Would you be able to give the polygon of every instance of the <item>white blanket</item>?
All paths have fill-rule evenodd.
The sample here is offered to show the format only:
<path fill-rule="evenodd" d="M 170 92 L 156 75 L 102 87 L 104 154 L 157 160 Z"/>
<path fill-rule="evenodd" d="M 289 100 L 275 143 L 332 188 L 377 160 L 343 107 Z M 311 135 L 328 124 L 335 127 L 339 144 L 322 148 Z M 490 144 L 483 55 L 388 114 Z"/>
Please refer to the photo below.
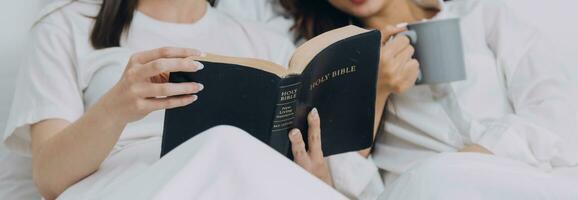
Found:
<path fill-rule="evenodd" d="M 242 200 L 272 199 L 283 200 L 325 199 L 338 200 L 346 198 L 330 187 L 295 164 L 291 161 L 240 129 L 228 126 L 219 126 L 206 131 L 184 143 L 159 160 L 160 140 L 156 138 L 128 146 L 112 154 L 102 165 L 97 172 L 66 190 L 58 199 L 117 199 L 121 200 L 130 199 L 185 199 L 208 200 L 227 200 L 231 199 Z"/>
<path fill-rule="evenodd" d="M 499 157 L 474 153 L 443 153 L 421 162 L 402 175 L 394 182 L 386 186 L 386 191 L 379 199 L 384 200 L 410 199 L 415 200 L 473 199 L 536 200 L 549 199 L 564 200 L 578 200 L 578 167 L 572 168 L 559 168 L 549 172 L 545 172 L 524 163 Z"/>

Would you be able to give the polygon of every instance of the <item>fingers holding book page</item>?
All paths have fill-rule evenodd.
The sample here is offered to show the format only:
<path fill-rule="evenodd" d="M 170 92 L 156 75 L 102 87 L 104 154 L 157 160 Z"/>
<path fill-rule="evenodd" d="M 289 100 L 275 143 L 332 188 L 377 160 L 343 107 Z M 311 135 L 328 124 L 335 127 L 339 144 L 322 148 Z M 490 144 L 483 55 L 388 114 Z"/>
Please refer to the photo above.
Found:
<path fill-rule="evenodd" d="M 291 147 L 295 162 L 304 169 L 331 186 L 333 185 L 328 166 L 324 158 L 321 143 L 321 137 L 320 118 L 317 109 L 314 107 L 307 117 L 308 125 L 308 139 L 307 143 L 308 149 L 307 151 L 300 129 L 294 129 L 289 132 L 289 138 L 291 143 Z"/>
<path fill-rule="evenodd" d="M 199 83 L 168 83 L 168 73 L 182 71 L 191 72 L 195 72 L 203 68 L 203 64 L 192 59 L 191 56 L 203 56 L 201 52 L 196 50 L 183 48 L 169 48 L 167 47 L 136 53 L 131 56 L 121 78 L 112 89 L 107 92 L 99 102 L 107 111 L 114 112 L 118 119 L 127 123 L 139 120 L 144 117 L 149 113 L 153 111 L 183 106 L 194 102 L 197 98 L 196 94 L 205 87 Z"/>

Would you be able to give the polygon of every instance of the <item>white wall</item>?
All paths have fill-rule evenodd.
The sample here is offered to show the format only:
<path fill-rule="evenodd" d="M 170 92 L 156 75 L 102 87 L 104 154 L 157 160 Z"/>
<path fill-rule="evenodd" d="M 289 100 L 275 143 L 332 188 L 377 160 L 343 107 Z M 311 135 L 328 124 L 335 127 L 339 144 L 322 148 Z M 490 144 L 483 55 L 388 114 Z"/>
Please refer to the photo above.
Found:
<path fill-rule="evenodd" d="M 20 63 L 22 59 L 22 52 L 26 44 L 28 30 L 39 8 L 39 0 L 1 0 L 0 3 L 0 84 L 0 135 L 3 136 L 6 120 L 9 110 L 11 99 L 13 92 L 13 83 Z M 2 154 L 2 150 L 0 148 L 0 155 Z"/>

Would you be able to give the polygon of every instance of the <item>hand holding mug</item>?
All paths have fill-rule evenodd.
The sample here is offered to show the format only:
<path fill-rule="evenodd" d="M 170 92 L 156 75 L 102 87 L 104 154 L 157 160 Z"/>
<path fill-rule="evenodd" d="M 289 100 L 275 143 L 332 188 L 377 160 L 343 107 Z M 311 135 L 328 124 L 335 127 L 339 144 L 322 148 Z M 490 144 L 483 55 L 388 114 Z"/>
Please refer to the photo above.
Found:
<path fill-rule="evenodd" d="M 385 91 L 388 93 L 401 93 L 414 86 L 418 75 L 419 68 L 419 64 L 417 60 L 412 58 L 415 51 L 415 49 L 411 46 L 409 38 L 403 35 L 398 34 L 407 30 L 403 27 L 388 26 L 381 31 L 382 35 L 382 44 L 377 89 L 381 92 Z"/>

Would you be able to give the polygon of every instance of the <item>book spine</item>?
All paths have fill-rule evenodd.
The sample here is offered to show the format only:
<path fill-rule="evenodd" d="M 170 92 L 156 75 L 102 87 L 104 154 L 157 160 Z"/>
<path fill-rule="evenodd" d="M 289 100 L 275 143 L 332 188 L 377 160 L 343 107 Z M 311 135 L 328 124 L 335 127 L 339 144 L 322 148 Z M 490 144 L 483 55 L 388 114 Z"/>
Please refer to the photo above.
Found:
<path fill-rule="evenodd" d="M 294 126 L 293 122 L 294 122 L 296 110 L 298 94 L 301 87 L 300 76 L 292 76 L 281 80 L 279 88 L 279 98 L 276 107 L 273 121 L 271 131 L 271 137 L 269 141 L 269 145 L 279 152 L 284 155 L 289 155 L 290 141 L 289 143 L 288 133 Z"/>

